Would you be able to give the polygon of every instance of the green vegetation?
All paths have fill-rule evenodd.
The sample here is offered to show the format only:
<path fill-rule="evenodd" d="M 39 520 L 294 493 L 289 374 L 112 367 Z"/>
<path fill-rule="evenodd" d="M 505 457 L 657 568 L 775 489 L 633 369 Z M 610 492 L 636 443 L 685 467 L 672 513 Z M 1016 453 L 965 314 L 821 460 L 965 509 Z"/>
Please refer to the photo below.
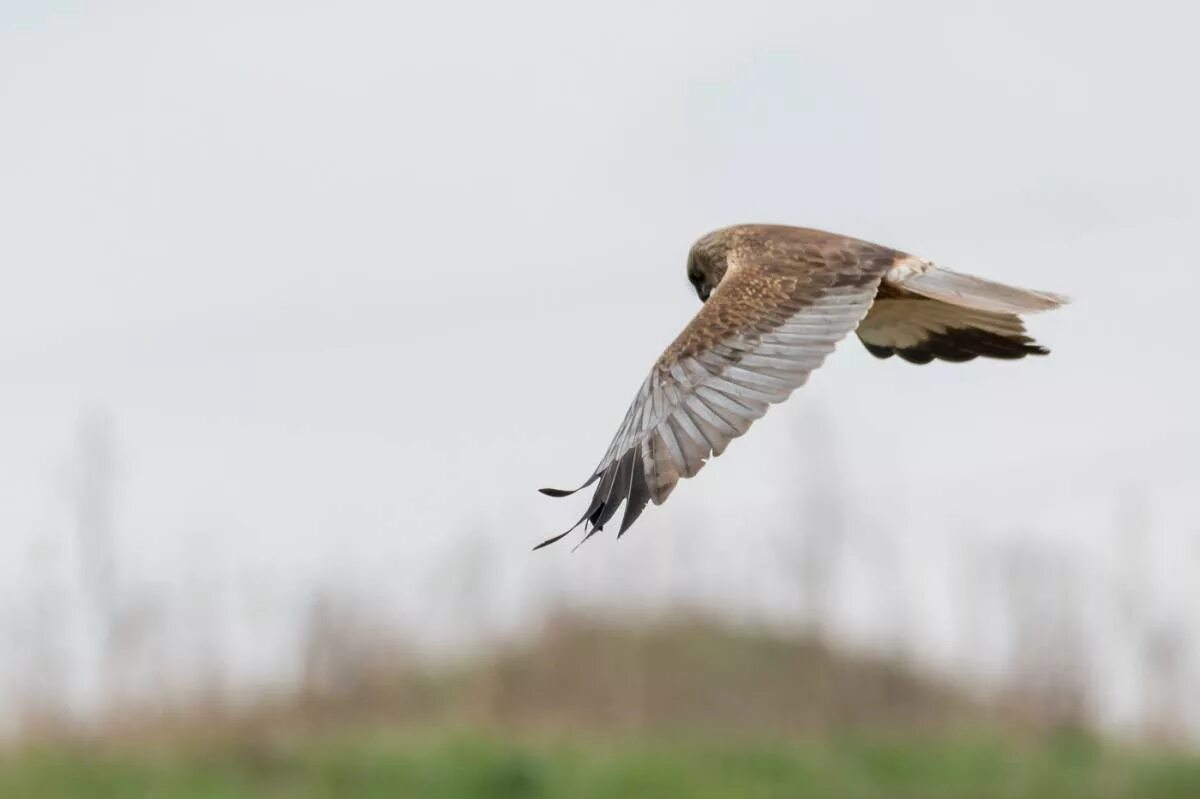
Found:
<path fill-rule="evenodd" d="M 1140 799 L 1200 797 L 1200 756 L 1107 744 L 1085 734 L 1056 732 L 1076 720 L 1025 714 L 1021 706 L 985 705 L 899 664 L 839 653 L 814 641 L 692 620 L 631 628 L 580 619 L 563 619 L 533 639 L 447 668 L 423 666 L 367 636 L 357 642 L 338 624 L 339 636 L 317 638 L 318 659 L 297 692 L 236 709 L 210 699 L 165 717 L 128 709 L 84 742 L 67 729 L 37 731 L 0 758 L 0 799 L 323 799 L 549 798 L 700 799 L 839 797 L 858 799 Z"/>
<path fill-rule="evenodd" d="M 306 737 L 273 743 L 174 746 L 169 749 L 110 747 L 97 751 L 30 751 L 0 759 L 0 796 L 44 799 L 142 797 L 161 799 L 316 799 L 326 797 L 420 797 L 424 799 L 535 797 L 711 798 L 756 797 L 956 798 L 1021 797 L 1030 798 L 1200 797 L 1200 758 L 1119 751 L 1076 737 L 1016 741 L 990 735 L 918 737 L 854 736 L 803 742 L 730 740 L 657 734 L 649 737 L 550 740 L 526 736 L 515 742 L 481 732 L 421 734 L 387 732 Z"/>

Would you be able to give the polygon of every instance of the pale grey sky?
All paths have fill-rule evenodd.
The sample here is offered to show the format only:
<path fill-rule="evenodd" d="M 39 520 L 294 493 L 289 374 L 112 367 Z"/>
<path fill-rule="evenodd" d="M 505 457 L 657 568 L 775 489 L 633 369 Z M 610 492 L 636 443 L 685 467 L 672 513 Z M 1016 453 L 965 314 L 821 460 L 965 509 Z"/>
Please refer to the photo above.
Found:
<path fill-rule="evenodd" d="M 700 521 L 730 534 L 695 537 L 701 569 L 754 568 L 754 543 L 787 534 L 797 473 L 826 456 L 804 451 L 806 423 L 827 425 L 862 524 L 910 530 L 917 553 L 968 527 L 983 536 L 1035 531 L 1102 559 L 1112 555 L 1092 532 L 1109 523 L 1121 492 L 1142 491 L 1180 547 L 1200 534 L 1191 494 L 1200 469 L 1193 300 L 1200 288 L 1195 237 L 1200 216 L 1200 106 L 1194 103 L 1199 13 L 1190 3 L 451 3 L 115 2 L 12 3 L 0 12 L 0 517 L 0 595 L 17 589 L 31 539 L 54 535 L 71 559 L 65 484 L 79 417 L 106 408 L 117 424 L 121 474 L 118 518 L 124 568 L 143 582 L 175 586 L 200 552 L 229 572 L 301 587 L 334 571 L 382 585 L 415 609 L 437 553 L 466 526 L 483 530 L 506 556 L 506 580 L 603 586 L 617 568 L 633 590 L 663 578 L 657 568 Z M 577 506 L 536 496 L 537 485 L 575 483 L 596 462 L 651 361 L 698 307 L 683 276 L 686 247 L 707 229 L 744 220 L 804 224 L 876 240 L 972 273 L 1075 296 L 1077 304 L 1031 324 L 1055 354 L 1035 362 L 918 366 L 876 361 L 848 340 L 805 388 L 639 524 L 628 541 L 596 540 L 574 557 L 525 549 L 576 518 Z"/>

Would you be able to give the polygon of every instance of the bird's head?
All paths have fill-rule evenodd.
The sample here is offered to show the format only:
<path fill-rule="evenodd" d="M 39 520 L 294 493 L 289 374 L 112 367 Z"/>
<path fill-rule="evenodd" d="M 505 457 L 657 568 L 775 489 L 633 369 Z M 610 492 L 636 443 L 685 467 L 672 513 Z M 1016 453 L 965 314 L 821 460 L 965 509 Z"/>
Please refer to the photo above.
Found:
<path fill-rule="evenodd" d="M 691 249 L 688 256 L 687 273 L 689 281 L 693 286 L 702 302 L 706 301 L 724 276 L 727 264 L 724 243 L 710 240 L 710 237 L 705 237 L 696 243 Z"/>

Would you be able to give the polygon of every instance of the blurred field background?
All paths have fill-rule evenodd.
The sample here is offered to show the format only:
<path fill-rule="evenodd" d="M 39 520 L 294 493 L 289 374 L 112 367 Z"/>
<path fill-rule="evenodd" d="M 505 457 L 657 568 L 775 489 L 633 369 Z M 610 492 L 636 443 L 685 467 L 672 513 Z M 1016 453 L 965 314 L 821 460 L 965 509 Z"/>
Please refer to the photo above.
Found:
<path fill-rule="evenodd" d="M 1200 759 L 1179 746 L 1104 743 L 1076 721 L 1021 704 L 980 701 L 896 663 L 838 653 L 815 641 L 686 618 L 635 625 L 564 617 L 551 621 L 530 640 L 481 657 L 432 667 L 356 628 L 348 618 L 332 619 L 325 608 L 314 618 L 304 676 L 295 688 L 234 706 L 216 694 L 168 709 L 124 707 L 89 732 L 68 726 L 28 728 L 21 742 L 0 759 L 0 796 L 326 797 L 343 796 L 516 797 L 559 796 L 903 796 L 1058 797 L 1193 796 L 1200 785 Z"/>
<path fill-rule="evenodd" d="M 0 797 L 597 796 L 1200 797 L 1200 466 L 1193 322 L 1200 206 L 1200 110 L 1194 102 L 1196 7 L 1182 3 L 1012 3 L 977 9 L 948 3 L 486 4 L 52 2 L 0 4 Z M 528 551 L 578 517 L 578 504 L 537 496 L 537 486 L 573 484 L 596 462 L 649 364 L 698 307 L 683 276 L 687 246 L 705 230 L 745 220 L 810 225 L 893 245 L 966 272 L 1074 296 L 1074 305 L 1030 323 L 1050 358 L 919 367 L 875 360 L 848 340 L 806 386 L 623 538 Z"/>

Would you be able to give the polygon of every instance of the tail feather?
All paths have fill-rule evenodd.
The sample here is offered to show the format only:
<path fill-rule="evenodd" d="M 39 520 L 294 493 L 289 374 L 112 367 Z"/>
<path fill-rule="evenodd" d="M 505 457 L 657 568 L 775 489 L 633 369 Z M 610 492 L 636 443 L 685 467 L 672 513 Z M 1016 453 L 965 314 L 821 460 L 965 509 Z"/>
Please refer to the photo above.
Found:
<path fill-rule="evenodd" d="M 952 271 L 915 258 L 909 257 L 899 262 L 885 277 L 886 281 L 909 292 L 958 306 L 993 313 L 1020 314 L 1051 310 L 1069 302 L 1068 298 L 1058 294 L 1015 287 Z"/>

